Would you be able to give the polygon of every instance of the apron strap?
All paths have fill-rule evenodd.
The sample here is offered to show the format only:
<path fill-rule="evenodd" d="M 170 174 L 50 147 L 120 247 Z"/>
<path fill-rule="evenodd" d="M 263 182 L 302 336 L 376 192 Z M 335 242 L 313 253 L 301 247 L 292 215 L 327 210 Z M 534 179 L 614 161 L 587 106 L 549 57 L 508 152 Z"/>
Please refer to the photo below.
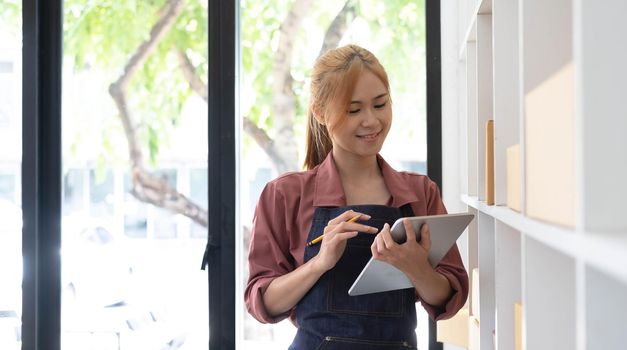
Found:
<path fill-rule="evenodd" d="M 410 204 L 408 203 L 406 204 L 405 204 L 399 208 L 401 213 L 401 216 L 404 217 L 408 217 L 415 216 Z"/>

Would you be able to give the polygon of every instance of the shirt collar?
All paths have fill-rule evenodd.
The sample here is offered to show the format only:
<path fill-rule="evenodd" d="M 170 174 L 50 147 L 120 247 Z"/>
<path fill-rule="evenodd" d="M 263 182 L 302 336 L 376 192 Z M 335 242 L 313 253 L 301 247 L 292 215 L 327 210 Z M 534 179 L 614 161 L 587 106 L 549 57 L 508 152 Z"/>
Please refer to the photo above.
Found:
<path fill-rule="evenodd" d="M 317 173 L 315 183 L 315 188 L 313 202 L 313 207 L 338 207 L 345 206 L 346 200 L 340 177 L 338 172 L 331 152 L 330 151 L 325 159 L 317 168 Z"/>
<path fill-rule="evenodd" d="M 346 205 L 346 200 L 340 177 L 338 172 L 331 151 L 317 169 L 313 202 L 313 207 L 340 207 Z M 406 204 L 419 201 L 415 188 L 411 188 L 406 175 L 393 169 L 380 155 L 377 155 L 377 160 L 383 175 L 386 185 L 392 196 L 392 207 L 400 207 Z"/>

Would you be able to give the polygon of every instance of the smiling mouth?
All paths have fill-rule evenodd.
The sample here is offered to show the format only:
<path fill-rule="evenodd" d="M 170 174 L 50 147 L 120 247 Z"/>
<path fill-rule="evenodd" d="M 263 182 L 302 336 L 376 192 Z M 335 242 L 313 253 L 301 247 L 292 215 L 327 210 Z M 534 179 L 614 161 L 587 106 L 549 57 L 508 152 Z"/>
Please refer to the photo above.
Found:
<path fill-rule="evenodd" d="M 379 136 L 380 132 L 381 131 L 373 133 L 364 135 L 357 135 L 357 137 L 366 140 L 373 140 L 377 138 Z"/>

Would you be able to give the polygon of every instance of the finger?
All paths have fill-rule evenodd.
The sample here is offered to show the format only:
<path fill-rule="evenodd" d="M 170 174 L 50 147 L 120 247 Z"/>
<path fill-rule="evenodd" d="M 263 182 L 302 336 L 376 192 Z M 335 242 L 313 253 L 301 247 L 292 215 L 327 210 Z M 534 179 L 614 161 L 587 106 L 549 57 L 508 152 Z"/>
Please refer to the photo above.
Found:
<path fill-rule="evenodd" d="M 355 231 L 367 233 L 371 233 L 373 234 L 378 232 L 378 228 L 362 224 L 350 222 L 341 222 L 343 223 L 339 223 L 336 227 L 338 228 L 338 232 L 345 231 Z"/>
<path fill-rule="evenodd" d="M 416 242 L 416 234 L 411 223 L 409 219 L 404 219 L 403 222 L 403 226 L 404 224 L 407 240 L 407 242 Z"/>
<path fill-rule="evenodd" d="M 394 240 L 390 233 L 390 229 L 389 224 L 385 223 L 383 228 L 379 235 L 377 236 L 382 239 L 384 244 L 387 249 L 390 249 L 396 246 L 397 244 Z"/>
<path fill-rule="evenodd" d="M 381 235 L 378 235 L 375 239 L 376 244 L 377 242 L 377 249 L 379 253 L 385 253 L 387 250 L 385 243 L 382 238 Z"/>
<path fill-rule="evenodd" d="M 381 256 L 380 255 L 378 251 L 376 239 L 375 240 L 371 246 L 371 250 L 373 258 L 377 259 Z"/>
<path fill-rule="evenodd" d="M 360 217 L 356 220 L 367 220 L 371 218 L 369 215 L 351 210 L 347 210 L 338 216 L 334 218 L 328 222 L 328 225 L 336 225 L 342 222 L 348 221 L 348 220 L 352 219 L 358 215 Z"/>
<path fill-rule="evenodd" d="M 339 224 L 340 223 L 349 219 L 355 215 L 353 210 L 350 210 L 346 211 L 336 217 L 332 219 L 328 222 L 328 226 L 335 225 Z"/>
<path fill-rule="evenodd" d="M 343 240 L 347 240 L 353 237 L 357 236 L 358 232 L 356 231 L 350 231 L 348 232 L 344 232 L 335 234 L 334 238 L 341 241 Z"/>
<path fill-rule="evenodd" d="M 427 251 L 429 251 L 431 247 L 430 231 L 428 226 L 427 224 L 423 224 L 421 228 L 421 236 L 420 245 Z"/>

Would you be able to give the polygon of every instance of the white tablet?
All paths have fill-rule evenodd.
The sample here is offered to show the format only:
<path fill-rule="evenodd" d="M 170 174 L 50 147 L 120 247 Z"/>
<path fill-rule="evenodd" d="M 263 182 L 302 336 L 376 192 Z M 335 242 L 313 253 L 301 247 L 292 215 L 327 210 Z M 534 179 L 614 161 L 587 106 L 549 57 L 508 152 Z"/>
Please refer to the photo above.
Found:
<path fill-rule="evenodd" d="M 396 221 L 391 228 L 391 234 L 397 243 L 406 242 L 406 234 L 402 219 L 409 219 L 416 234 L 416 238 L 420 241 L 420 228 L 424 223 L 428 224 L 432 243 L 428 257 L 429 261 L 434 268 L 450 249 L 475 216 L 470 213 L 459 213 L 439 215 L 401 218 Z M 353 284 L 347 293 L 352 296 L 374 293 L 407 288 L 413 288 L 412 283 L 404 273 L 387 263 L 371 258 Z"/>

